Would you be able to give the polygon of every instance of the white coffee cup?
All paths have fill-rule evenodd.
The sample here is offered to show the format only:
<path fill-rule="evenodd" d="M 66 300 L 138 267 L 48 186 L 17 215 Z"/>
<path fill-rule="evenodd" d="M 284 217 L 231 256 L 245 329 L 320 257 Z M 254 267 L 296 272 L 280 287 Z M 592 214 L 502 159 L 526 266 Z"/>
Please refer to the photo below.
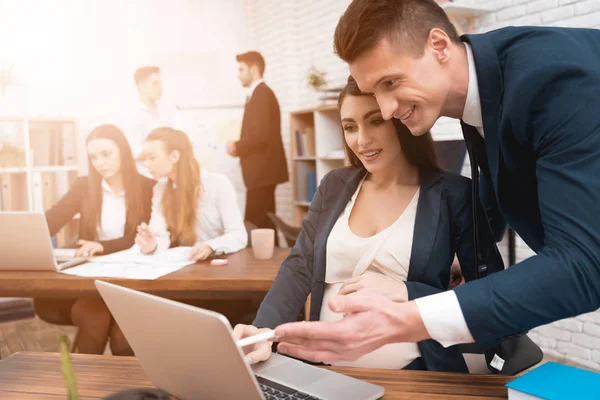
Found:
<path fill-rule="evenodd" d="M 274 251 L 275 237 L 275 229 L 255 229 L 251 231 L 251 243 L 254 256 L 257 259 L 270 259 L 273 255 Z"/>

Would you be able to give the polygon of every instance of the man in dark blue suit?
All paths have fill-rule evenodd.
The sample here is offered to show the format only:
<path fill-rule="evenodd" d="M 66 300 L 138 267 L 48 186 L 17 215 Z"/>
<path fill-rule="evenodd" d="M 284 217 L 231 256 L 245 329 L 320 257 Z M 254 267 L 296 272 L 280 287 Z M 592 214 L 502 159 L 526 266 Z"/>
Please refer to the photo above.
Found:
<path fill-rule="evenodd" d="M 464 284 L 454 290 L 406 303 L 395 303 L 367 293 L 336 297 L 329 305 L 347 316 L 337 324 L 310 323 L 283 325 L 277 332 L 283 342 L 278 349 L 300 357 L 327 362 L 357 358 L 389 342 L 411 342 L 432 338 L 445 345 L 477 341 L 481 348 L 489 348 L 505 338 L 554 321 L 592 311 L 600 307 L 600 102 L 600 30 L 533 27 L 506 28 L 484 34 L 459 37 L 443 10 L 432 0 L 354 0 L 340 20 L 335 32 L 335 47 L 339 56 L 349 64 L 351 73 L 363 91 L 374 93 L 385 118 L 399 118 L 414 135 L 423 135 L 442 116 L 460 119 L 467 144 L 481 171 L 480 196 L 491 225 L 499 241 L 508 223 L 537 254 L 507 270 Z"/>

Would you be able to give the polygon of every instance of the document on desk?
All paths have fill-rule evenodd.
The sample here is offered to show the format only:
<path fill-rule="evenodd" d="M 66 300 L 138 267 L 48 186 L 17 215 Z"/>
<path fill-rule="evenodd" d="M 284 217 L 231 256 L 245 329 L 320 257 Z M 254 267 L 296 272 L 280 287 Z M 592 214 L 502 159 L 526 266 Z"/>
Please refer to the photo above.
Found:
<path fill-rule="evenodd" d="M 120 278 L 125 279 L 132 279 L 153 280 L 176 271 L 195 262 L 189 260 L 191 247 L 176 247 L 161 253 L 150 255 L 145 255 L 141 254 L 135 249 L 130 249 L 108 255 L 95 258 L 90 262 L 60 271 L 65 274 L 86 277 Z"/>

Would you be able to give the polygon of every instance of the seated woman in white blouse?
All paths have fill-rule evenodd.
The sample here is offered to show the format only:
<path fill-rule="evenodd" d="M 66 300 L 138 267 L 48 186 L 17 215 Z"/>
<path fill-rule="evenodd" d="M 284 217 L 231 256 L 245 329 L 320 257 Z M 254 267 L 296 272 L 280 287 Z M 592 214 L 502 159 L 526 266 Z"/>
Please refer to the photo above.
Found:
<path fill-rule="evenodd" d="M 143 253 L 148 254 L 178 246 L 193 246 L 189 258 L 196 261 L 207 259 L 213 252 L 234 253 L 246 247 L 248 238 L 240 210 L 237 204 L 235 189 L 229 179 L 224 175 L 201 169 L 193 154 L 192 144 L 184 132 L 165 127 L 156 129 L 149 134 L 144 145 L 145 163 L 150 173 L 159 181 L 154 188 L 151 216 L 149 226 L 143 224 L 139 227 L 135 242 Z"/>
<path fill-rule="evenodd" d="M 296 243 L 289 256 L 282 264 L 274 283 L 261 305 L 252 326 L 237 325 L 233 334 L 238 338 L 250 336 L 265 329 L 296 320 L 307 298 L 311 294 L 310 320 L 334 321 L 344 317 L 329 308 L 328 301 L 332 296 L 365 290 L 379 293 L 400 302 L 447 290 L 454 257 L 457 253 L 466 281 L 476 278 L 471 208 L 471 185 L 469 179 L 442 171 L 438 166 L 431 134 L 414 137 L 399 120 L 384 121 L 375 97 L 361 93 L 354 79 L 350 77 L 338 100 L 346 151 L 352 166 L 332 171 L 322 179 Z M 387 345 L 353 362 L 335 364 L 361 367 L 468 372 L 463 356 L 456 347 L 445 348 L 431 340 L 415 343 L 395 343 Z M 503 264 L 490 229 L 481 229 L 480 238 L 489 272 L 503 270 Z M 271 352 L 271 342 L 265 342 L 247 347 L 247 361 L 253 363 L 267 359 Z M 479 221 L 487 221 L 484 215 Z"/>

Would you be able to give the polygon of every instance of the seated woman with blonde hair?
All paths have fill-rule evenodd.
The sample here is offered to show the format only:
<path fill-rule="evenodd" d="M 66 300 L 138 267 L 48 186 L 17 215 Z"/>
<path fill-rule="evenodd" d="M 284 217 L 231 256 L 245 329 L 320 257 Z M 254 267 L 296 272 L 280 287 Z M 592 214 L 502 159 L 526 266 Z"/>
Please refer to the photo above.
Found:
<path fill-rule="evenodd" d="M 154 178 L 161 180 L 154 188 L 152 203 L 152 211 L 149 226 L 143 224 L 139 227 L 135 242 L 143 253 L 150 254 L 178 246 L 191 246 L 190 260 L 199 261 L 204 260 L 214 253 L 233 253 L 247 247 L 248 237 L 237 201 L 234 186 L 225 175 L 202 169 L 193 154 L 193 147 L 188 137 L 184 132 L 170 128 L 164 127 L 156 129 L 149 134 L 145 141 L 143 154 L 147 168 Z"/>

